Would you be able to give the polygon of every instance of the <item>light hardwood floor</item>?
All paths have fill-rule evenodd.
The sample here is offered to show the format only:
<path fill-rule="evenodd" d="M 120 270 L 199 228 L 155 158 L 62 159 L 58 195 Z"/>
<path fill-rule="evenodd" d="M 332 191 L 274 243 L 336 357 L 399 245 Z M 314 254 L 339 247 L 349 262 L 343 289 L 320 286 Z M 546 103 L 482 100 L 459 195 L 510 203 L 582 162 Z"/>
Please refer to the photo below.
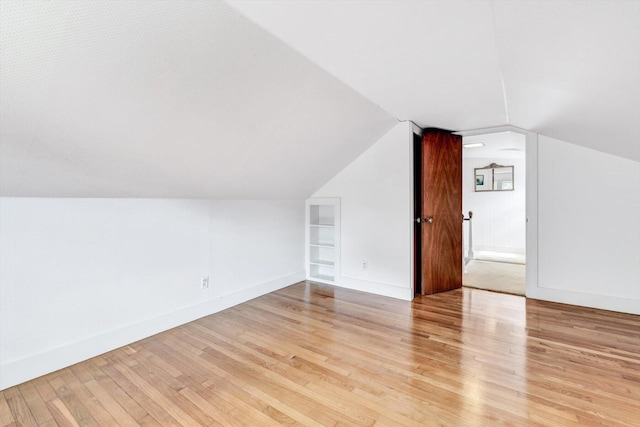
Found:
<path fill-rule="evenodd" d="M 303 282 L 37 379 L 0 392 L 0 425 L 76 426 L 109 425 L 225 425 L 261 426 L 279 424 L 319 425 L 494 426 L 498 425 L 585 426 L 640 426 L 640 316 L 636 316 L 525 299 L 517 296 L 467 289 L 418 298 L 411 303 L 363 293 Z"/>

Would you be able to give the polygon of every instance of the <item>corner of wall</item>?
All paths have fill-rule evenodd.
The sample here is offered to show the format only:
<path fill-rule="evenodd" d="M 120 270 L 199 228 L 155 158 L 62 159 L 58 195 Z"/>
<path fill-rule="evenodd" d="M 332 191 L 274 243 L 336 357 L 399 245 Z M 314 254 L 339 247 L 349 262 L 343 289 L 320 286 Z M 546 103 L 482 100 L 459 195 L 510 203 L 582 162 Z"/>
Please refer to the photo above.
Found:
<path fill-rule="evenodd" d="M 399 123 L 315 193 L 311 197 L 336 197 L 341 199 L 341 254 L 338 286 L 409 300 L 413 299 L 413 267 L 412 263 L 413 225 L 413 123 L 405 121 Z M 368 267 L 363 270 L 362 265 L 366 259 Z"/>
<path fill-rule="evenodd" d="M 527 297 L 563 303 L 636 314 L 640 313 L 640 224 L 628 218 L 640 218 L 640 163 L 540 135 L 527 151 L 527 168 L 537 172 L 535 179 L 527 179 L 527 215 L 529 220 L 527 234 Z"/>
<path fill-rule="evenodd" d="M 90 337 L 86 339 L 60 346 L 50 350 L 28 356 L 21 359 L 2 363 L 0 367 L 0 390 L 2 390 L 99 355 L 119 347 L 176 327 L 234 306 L 304 280 L 305 276 L 304 270 L 262 283 L 256 286 L 197 304 L 160 315 L 150 319 Z"/>
<path fill-rule="evenodd" d="M 305 279 L 302 251 L 304 206 L 303 200 L 237 200 L 2 198 L 0 248 L 0 387 L 8 387 L 75 363 Z M 209 276 L 210 288 L 200 289 L 202 276 Z M 256 212 L 260 213 L 261 221 L 254 221 Z"/>

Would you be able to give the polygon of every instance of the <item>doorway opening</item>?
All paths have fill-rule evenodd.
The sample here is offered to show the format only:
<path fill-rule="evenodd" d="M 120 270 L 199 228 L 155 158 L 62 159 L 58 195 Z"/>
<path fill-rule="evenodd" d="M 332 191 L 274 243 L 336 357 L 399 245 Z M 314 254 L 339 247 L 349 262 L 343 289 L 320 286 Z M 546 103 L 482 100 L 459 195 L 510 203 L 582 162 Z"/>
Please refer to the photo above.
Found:
<path fill-rule="evenodd" d="M 526 243 L 526 138 L 523 134 L 509 131 L 463 137 L 462 175 L 463 233 L 463 286 L 519 295 L 525 295 Z"/>

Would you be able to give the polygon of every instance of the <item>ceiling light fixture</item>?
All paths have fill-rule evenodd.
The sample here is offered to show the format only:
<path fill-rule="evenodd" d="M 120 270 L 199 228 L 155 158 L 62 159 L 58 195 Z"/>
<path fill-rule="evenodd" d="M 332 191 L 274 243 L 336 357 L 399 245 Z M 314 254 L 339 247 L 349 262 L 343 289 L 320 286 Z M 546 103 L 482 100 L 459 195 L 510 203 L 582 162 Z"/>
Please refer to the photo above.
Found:
<path fill-rule="evenodd" d="M 481 142 L 476 142 L 478 143 L 469 143 L 463 144 L 464 148 L 472 148 L 485 146 L 485 144 Z"/>

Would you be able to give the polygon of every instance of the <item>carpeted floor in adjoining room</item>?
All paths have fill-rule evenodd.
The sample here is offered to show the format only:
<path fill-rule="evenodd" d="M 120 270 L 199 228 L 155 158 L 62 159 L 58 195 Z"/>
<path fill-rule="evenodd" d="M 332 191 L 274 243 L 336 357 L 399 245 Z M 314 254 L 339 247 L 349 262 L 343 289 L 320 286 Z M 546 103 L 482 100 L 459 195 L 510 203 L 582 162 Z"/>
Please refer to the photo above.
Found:
<path fill-rule="evenodd" d="M 463 286 L 468 287 L 488 290 L 492 291 L 518 295 L 525 295 L 525 265 L 501 262 L 482 261 L 473 259 L 466 266 L 463 276 Z"/>

